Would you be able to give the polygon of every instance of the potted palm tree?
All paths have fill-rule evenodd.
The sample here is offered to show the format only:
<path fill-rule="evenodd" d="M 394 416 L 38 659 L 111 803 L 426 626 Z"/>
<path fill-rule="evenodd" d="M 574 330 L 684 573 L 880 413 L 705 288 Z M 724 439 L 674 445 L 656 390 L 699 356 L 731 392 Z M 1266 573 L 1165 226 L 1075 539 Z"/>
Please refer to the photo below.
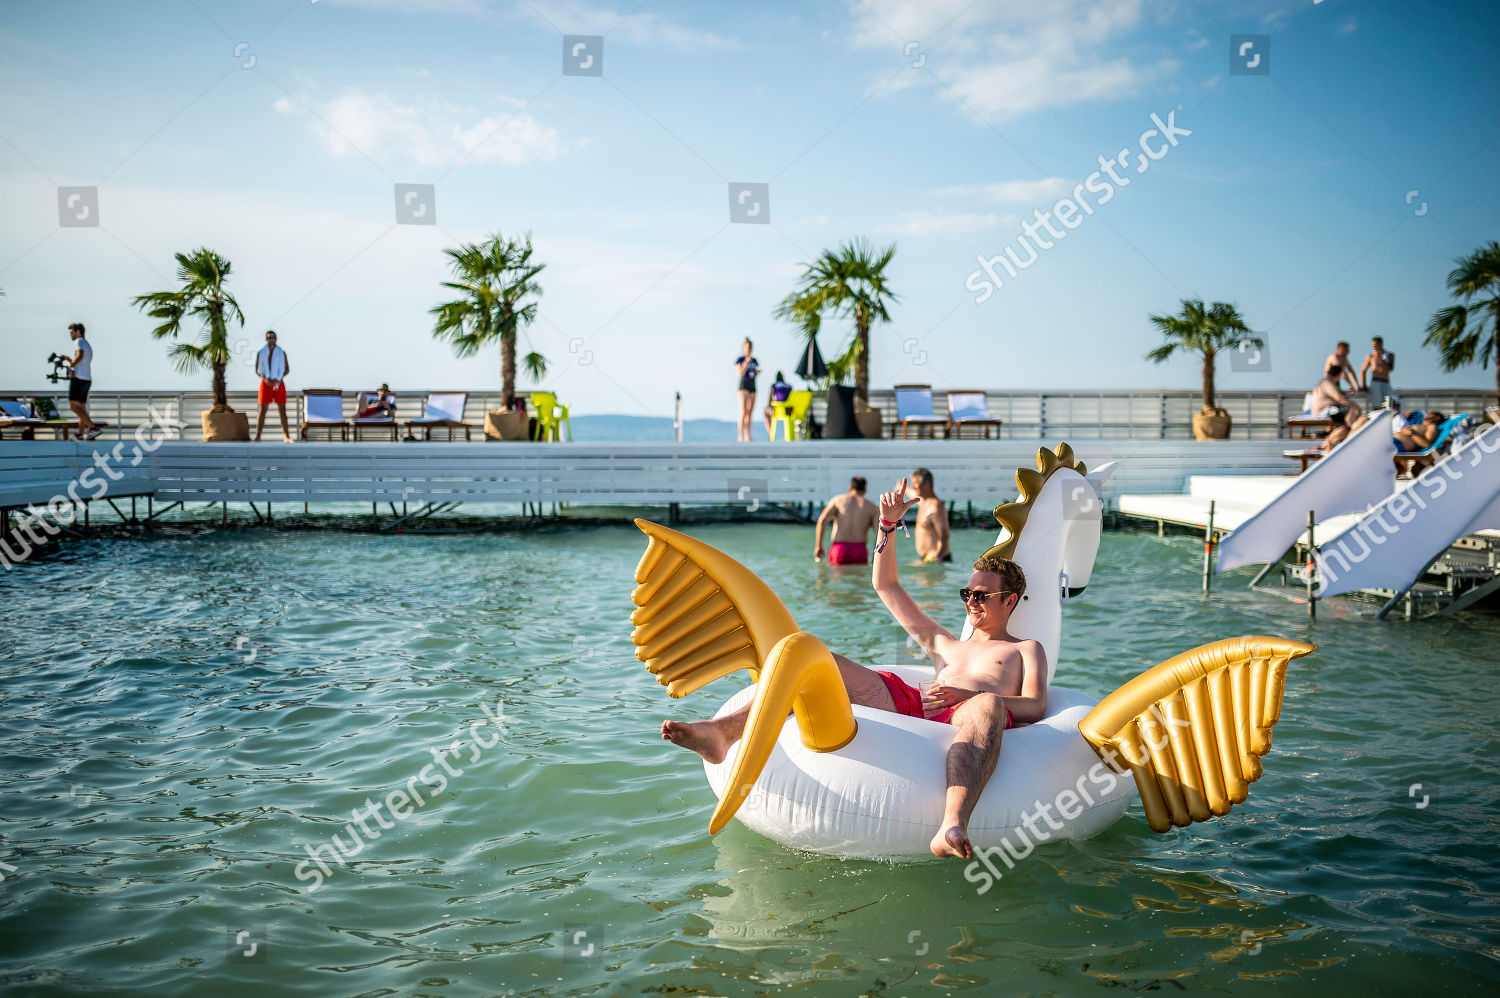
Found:
<path fill-rule="evenodd" d="M 502 409 L 487 416 L 487 437 L 492 427 L 499 439 L 526 439 L 527 415 L 515 410 L 516 342 L 518 332 L 535 321 L 541 288 L 534 279 L 546 266 L 532 261 L 533 251 L 530 235 L 507 239 L 497 232 L 481 243 L 466 244 L 444 251 L 450 260 L 453 279 L 442 285 L 459 296 L 429 310 L 436 319 L 433 336 L 450 344 L 458 357 L 466 358 L 498 340 L 501 356 Z M 538 381 L 545 375 L 548 363 L 542 355 L 532 350 L 522 360 L 531 380 Z"/>
<path fill-rule="evenodd" d="M 1443 369 L 1450 372 L 1476 360 L 1486 367 L 1492 357 L 1496 362 L 1497 401 L 1500 401 L 1500 242 L 1492 241 L 1467 256 L 1456 258 L 1456 268 L 1447 276 L 1448 291 L 1456 297 L 1470 299 L 1467 303 L 1450 306 L 1437 311 L 1427 325 L 1424 345 L 1438 348 Z M 1485 294 L 1491 295 L 1488 299 L 1474 300 Z"/>
<path fill-rule="evenodd" d="M 890 322 L 887 303 L 900 300 L 889 288 L 885 272 L 896 251 L 895 244 L 878 251 L 864 238 L 844 243 L 837 251 L 825 251 L 814 263 L 806 264 L 796 287 L 772 312 L 775 317 L 792 322 L 810 339 L 815 336 L 825 313 L 850 317 L 854 320 L 853 337 L 843 353 L 828 363 L 831 380 L 841 382 L 852 370 L 857 404 L 868 404 L 869 332 L 874 321 Z"/>
<path fill-rule="evenodd" d="M 231 271 L 231 262 L 205 247 L 188 254 L 175 254 L 180 287 L 175 290 L 150 293 L 135 297 L 131 303 L 161 323 L 150 331 L 154 338 L 177 337 L 185 320 L 197 320 L 200 325 L 200 342 L 175 342 L 168 353 L 178 373 L 190 373 L 207 368 L 212 370 L 213 406 L 202 414 L 203 440 L 208 441 L 249 441 L 248 414 L 231 409 L 227 400 L 225 370 L 231 356 L 226 324 L 233 318 L 243 327 L 244 317 L 236 301 L 225 288 Z"/>
<path fill-rule="evenodd" d="M 1192 423 L 1194 438 L 1198 440 L 1227 439 L 1233 424 L 1229 413 L 1215 404 L 1215 359 L 1220 352 L 1245 344 L 1259 349 L 1265 345 L 1260 338 L 1252 335 L 1243 317 L 1233 305 L 1219 301 L 1206 306 L 1202 299 L 1184 299 L 1179 315 L 1151 315 L 1149 320 L 1163 332 L 1166 342 L 1146 354 L 1146 358 L 1158 364 L 1163 363 L 1180 350 L 1198 353 L 1202 359 L 1202 410 L 1194 415 Z"/>

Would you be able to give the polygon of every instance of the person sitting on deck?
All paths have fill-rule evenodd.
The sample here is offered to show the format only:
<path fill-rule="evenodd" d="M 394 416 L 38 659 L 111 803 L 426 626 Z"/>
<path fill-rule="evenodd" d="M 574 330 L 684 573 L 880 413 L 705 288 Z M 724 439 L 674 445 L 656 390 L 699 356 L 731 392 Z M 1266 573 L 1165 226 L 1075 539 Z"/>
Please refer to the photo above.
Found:
<path fill-rule="evenodd" d="M 959 590 L 973 633 L 962 641 L 923 612 L 899 583 L 897 561 L 891 539 L 906 511 L 919 500 L 907 498 L 908 480 L 902 479 L 893 490 L 880 496 L 881 540 L 877 545 L 872 574 L 872 586 L 897 623 L 922 646 L 936 668 L 935 682 L 923 692 L 892 673 L 868 669 L 841 655 L 833 654 L 851 702 L 861 706 L 954 725 L 958 732 L 945 760 L 947 786 L 944 814 L 929 847 L 934 856 L 973 859 L 975 854 L 967 834 L 967 823 L 995 767 L 1005 730 L 1044 718 L 1047 699 L 1047 655 L 1039 641 L 1017 638 L 1008 631 L 1009 619 L 1027 589 L 1022 568 L 1011 560 L 985 554 L 976 561 L 966 587 Z M 662 739 L 692 750 L 717 765 L 743 735 L 751 704 L 733 713 L 704 722 L 663 721 Z"/>
<path fill-rule="evenodd" d="M 1430 412 L 1425 415 L 1420 422 L 1396 430 L 1393 435 L 1399 449 L 1405 453 L 1416 453 L 1431 447 L 1436 440 L 1447 417 L 1442 412 Z"/>
<path fill-rule="evenodd" d="M 1325 371 L 1325 377 L 1313 389 L 1309 412 L 1314 416 L 1331 420 L 1334 424 L 1324 441 L 1321 449 L 1330 450 L 1347 437 L 1352 430 L 1363 424 L 1365 418 L 1359 406 L 1348 396 L 1343 393 L 1338 384 L 1343 372 L 1339 364 L 1329 364 Z"/>
<path fill-rule="evenodd" d="M 777 371 L 775 379 L 771 387 L 769 403 L 764 410 L 764 418 L 769 438 L 773 433 L 773 417 L 775 403 L 786 402 L 792 390 L 792 385 L 786 382 L 782 371 Z"/>
<path fill-rule="evenodd" d="M 354 418 L 394 418 L 396 410 L 396 403 L 395 399 L 386 383 L 382 383 L 377 391 L 373 393 L 360 393 L 358 407 Z"/>

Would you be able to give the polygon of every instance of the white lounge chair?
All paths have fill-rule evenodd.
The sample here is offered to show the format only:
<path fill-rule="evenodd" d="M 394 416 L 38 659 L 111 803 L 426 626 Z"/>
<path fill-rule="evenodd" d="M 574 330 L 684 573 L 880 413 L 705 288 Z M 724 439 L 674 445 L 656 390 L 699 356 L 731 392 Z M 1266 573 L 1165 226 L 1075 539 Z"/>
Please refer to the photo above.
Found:
<path fill-rule="evenodd" d="M 453 439 L 453 431 L 460 428 L 464 431 L 466 440 L 471 440 L 471 427 L 463 420 L 467 397 L 466 392 L 453 392 L 449 393 L 430 393 L 427 398 L 424 416 L 406 422 L 409 434 L 414 426 L 424 429 L 424 440 L 430 440 L 433 428 L 447 428 L 449 440 Z"/>
<path fill-rule="evenodd" d="M 934 415 L 931 385 L 895 385 L 894 389 L 897 405 L 897 424 L 900 428 L 902 438 L 906 439 L 909 426 L 916 425 L 920 437 L 923 426 L 934 432 L 937 427 L 946 428 L 949 421 L 947 417 Z"/>
<path fill-rule="evenodd" d="M 999 436 L 1002 420 L 990 417 L 987 406 L 987 393 L 979 390 L 950 390 L 948 393 L 949 421 L 946 433 L 951 437 L 962 438 L 962 431 L 965 426 L 983 427 L 985 440 L 990 438 L 990 428 L 994 427 L 996 436 Z"/>
<path fill-rule="evenodd" d="M 338 430 L 341 440 L 347 440 L 350 424 L 343 416 L 343 392 L 336 389 L 306 389 L 302 392 L 304 405 L 304 415 L 299 435 L 305 440 L 310 439 L 311 432 L 316 429 L 326 429 L 331 440 L 333 430 Z"/>

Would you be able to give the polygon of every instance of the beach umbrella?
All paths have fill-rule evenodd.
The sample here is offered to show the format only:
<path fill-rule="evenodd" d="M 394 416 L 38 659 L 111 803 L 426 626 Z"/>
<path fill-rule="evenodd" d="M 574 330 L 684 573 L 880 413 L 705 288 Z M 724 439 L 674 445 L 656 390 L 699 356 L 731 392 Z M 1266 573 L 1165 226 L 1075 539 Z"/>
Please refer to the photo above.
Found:
<path fill-rule="evenodd" d="M 828 376 L 828 369 L 818 347 L 816 337 L 811 335 L 808 340 L 808 345 L 797 366 L 796 371 L 797 375 L 807 381 L 818 381 L 824 379 Z"/>

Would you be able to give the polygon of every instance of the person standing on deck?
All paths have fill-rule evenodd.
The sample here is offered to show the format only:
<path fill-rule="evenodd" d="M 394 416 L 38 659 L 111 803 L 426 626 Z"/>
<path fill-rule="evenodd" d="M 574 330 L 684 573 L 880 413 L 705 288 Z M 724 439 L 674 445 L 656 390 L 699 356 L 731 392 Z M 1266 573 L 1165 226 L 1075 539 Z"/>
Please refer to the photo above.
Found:
<path fill-rule="evenodd" d="M 257 353 L 256 370 L 261 379 L 258 391 L 259 410 L 255 436 L 255 441 L 260 442 L 269 403 L 277 403 L 284 442 L 293 443 L 289 430 L 286 409 L 286 393 L 285 378 L 290 370 L 286 352 L 277 345 L 277 334 L 273 331 L 266 331 L 266 345 Z"/>
<path fill-rule="evenodd" d="M 1337 343 L 1335 351 L 1327 357 L 1324 367 L 1325 371 L 1331 366 L 1337 364 L 1341 369 L 1341 381 L 1347 385 L 1350 392 L 1364 392 L 1365 388 L 1353 366 L 1349 356 L 1350 344 L 1346 341 L 1341 341 Z"/>
<path fill-rule="evenodd" d="M 1385 350 L 1382 337 L 1376 335 L 1372 340 L 1371 352 L 1366 356 L 1360 369 L 1360 377 L 1364 380 L 1368 390 L 1368 408 L 1372 411 L 1383 407 L 1385 397 L 1389 396 L 1394 397 L 1389 379 L 1395 363 L 1395 354 Z M 1366 371 L 1370 372 L 1365 378 Z"/>
<path fill-rule="evenodd" d="M 100 434 L 101 430 L 92 420 L 87 411 L 87 402 L 92 382 L 91 368 L 93 351 L 85 336 L 85 326 L 81 323 L 71 323 L 67 329 L 76 349 L 69 368 L 69 408 L 79 421 L 79 440 L 92 440 Z"/>
<path fill-rule="evenodd" d="M 951 562 L 949 519 L 943 502 L 935 495 L 933 473 L 925 468 L 918 468 L 912 474 L 912 485 L 919 501 L 915 528 L 914 547 L 924 562 Z"/>
<path fill-rule="evenodd" d="M 758 361 L 753 355 L 753 345 L 751 339 L 747 338 L 743 341 L 742 354 L 736 358 L 735 364 L 737 368 L 739 409 L 737 442 L 750 442 L 753 411 L 756 394 L 756 379 L 759 369 Z"/>
<path fill-rule="evenodd" d="M 868 538 L 878 516 L 878 508 L 865 499 L 867 484 L 865 477 L 853 476 L 847 493 L 832 498 L 820 515 L 816 523 L 814 561 L 820 563 L 825 552 L 823 541 L 825 528 L 830 518 L 833 523 L 832 545 L 828 553 L 830 565 L 869 564 Z"/>

